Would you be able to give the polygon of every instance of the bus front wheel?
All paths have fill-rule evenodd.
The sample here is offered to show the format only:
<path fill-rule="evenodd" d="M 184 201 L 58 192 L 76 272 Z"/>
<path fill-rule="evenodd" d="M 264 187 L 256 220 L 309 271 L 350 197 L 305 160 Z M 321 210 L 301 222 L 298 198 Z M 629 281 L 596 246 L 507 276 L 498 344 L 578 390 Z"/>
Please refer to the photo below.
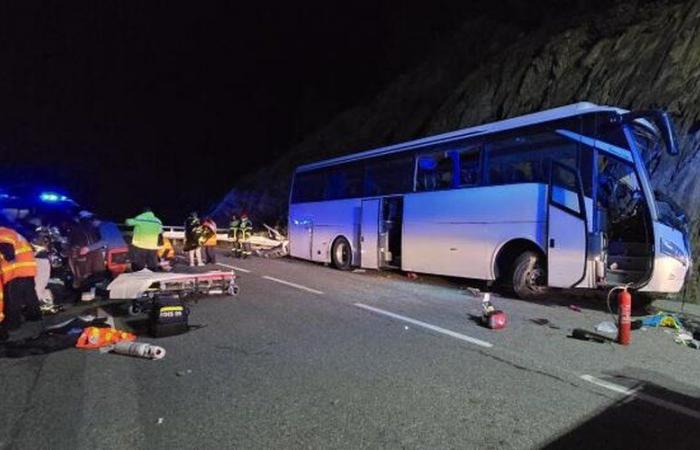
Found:
<path fill-rule="evenodd" d="M 343 237 L 339 237 L 333 243 L 331 256 L 333 265 L 336 268 L 340 270 L 351 270 L 352 254 L 349 242 Z"/>
<path fill-rule="evenodd" d="M 542 258 L 536 253 L 532 251 L 526 251 L 519 256 L 514 262 L 512 276 L 512 284 L 513 290 L 516 296 L 521 299 L 532 299 L 540 296 L 546 292 L 546 272 Z"/>

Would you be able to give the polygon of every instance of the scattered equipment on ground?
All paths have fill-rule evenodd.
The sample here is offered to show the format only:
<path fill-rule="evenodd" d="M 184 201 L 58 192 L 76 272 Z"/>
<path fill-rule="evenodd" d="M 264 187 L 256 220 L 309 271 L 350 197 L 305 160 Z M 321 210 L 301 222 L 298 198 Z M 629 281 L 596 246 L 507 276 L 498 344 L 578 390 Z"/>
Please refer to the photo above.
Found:
<path fill-rule="evenodd" d="M 130 315 L 134 315 L 151 310 L 155 298 L 164 295 L 174 295 L 184 298 L 189 296 L 210 295 L 236 295 L 240 292 L 236 280 L 236 274 L 232 271 L 210 271 L 197 273 L 152 272 L 148 270 L 143 270 L 138 272 L 123 274 L 114 279 L 107 287 L 110 299 L 117 299 L 132 300 L 129 310 Z"/>
<path fill-rule="evenodd" d="M 111 349 L 112 352 L 125 355 L 155 360 L 164 359 L 166 352 L 163 347 L 153 345 L 148 343 L 123 341 L 115 344 Z"/>
<path fill-rule="evenodd" d="M 482 324 L 490 329 L 497 330 L 505 328 L 507 324 L 507 315 L 502 311 L 495 308 L 490 300 L 490 293 L 484 293 L 482 304 L 483 313 L 482 318 Z"/>
<path fill-rule="evenodd" d="M 188 319 L 189 313 L 189 309 L 179 295 L 175 294 L 156 295 L 149 316 L 149 333 L 154 337 L 162 337 L 171 336 L 184 333 L 189 330 Z"/>
<path fill-rule="evenodd" d="M 627 289 L 627 287 L 624 287 L 618 296 L 618 343 L 622 345 L 629 345 L 631 338 L 631 313 L 632 299 L 631 295 Z"/>
<path fill-rule="evenodd" d="M 572 334 L 571 337 L 575 339 L 587 341 L 591 341 L 599 343 L 604 343 L 608 342 L 613 343 L 614 341 L 612 338 L 596 333 L 586 330 L 578 328 L 572 330 Z"/>

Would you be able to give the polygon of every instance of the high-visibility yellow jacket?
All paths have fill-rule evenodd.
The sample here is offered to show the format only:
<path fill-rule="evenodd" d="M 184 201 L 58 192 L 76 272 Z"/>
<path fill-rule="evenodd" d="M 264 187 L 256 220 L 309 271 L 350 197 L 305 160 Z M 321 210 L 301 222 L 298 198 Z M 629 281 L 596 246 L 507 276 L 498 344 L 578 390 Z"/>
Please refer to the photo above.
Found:
<path fill-rule="evenodd" d="M 161 259 L 175 259 L 175 250 L 169 238 L 163 237 L 163 245 L 159 247 L 158 252 L 158 257 Z"/>
<path fill-rule="evenodd" d="M 161 232 L 162 234 L 162 222 L 150 211 L 146 211 L 135 217 L 126 220 L 126 225 L 134 227 L 132 242 L 133 247 L 150 250 L 158 250 L 158 237 Z"/>
<path fill-rule="evenodd" d="M 37 272 L 37 265 L 35 260 L 32 246 L 27 240 L 14 230 L 6 227 L 0 227 L 0 243 L 12 245 L 14 252 L 14 259 L 3 258 L 0 262 L 0 271 L 2 274 L 2 283 L 6 284 L 16 278 L 35 277 Z"/>
<path fill-rule="evenodd" d="M 202 245 L 207 247 L 212 246 L 217 246 L 217 228 L 216 223 L 210 220 L 205 220 L 202 225 L 206 230 L 204 234 L 206 237 Z"/>
<path fill-rule="evenodd" d="M 0 324 L 4 319 L 5 318 L 4 311 L 4 286 L 3 286 L 1 278 L 0 279 Z M 4 258 L 0 257 L 0 261 Z"/>

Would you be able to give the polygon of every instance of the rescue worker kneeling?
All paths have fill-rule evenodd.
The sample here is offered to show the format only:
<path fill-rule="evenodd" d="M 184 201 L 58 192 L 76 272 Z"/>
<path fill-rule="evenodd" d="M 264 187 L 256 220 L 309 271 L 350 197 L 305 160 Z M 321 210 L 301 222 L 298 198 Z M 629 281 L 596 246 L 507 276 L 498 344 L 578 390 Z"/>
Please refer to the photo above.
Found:
<path fill-rule="evenodd" d="M 20 328 L 23 315 L 26 320 L 35 321 L 41 320 L 41 311 L 35 287 L 35 278 L 37 271 L 37 267 L 32 248 L 28 241 L 18 233 L 12 229 L 0 226 L 0 276 L 4 297 L 0 303 L 3 307 L 0 313 L 0 338 L 7 338 L 7 331 Z"/>

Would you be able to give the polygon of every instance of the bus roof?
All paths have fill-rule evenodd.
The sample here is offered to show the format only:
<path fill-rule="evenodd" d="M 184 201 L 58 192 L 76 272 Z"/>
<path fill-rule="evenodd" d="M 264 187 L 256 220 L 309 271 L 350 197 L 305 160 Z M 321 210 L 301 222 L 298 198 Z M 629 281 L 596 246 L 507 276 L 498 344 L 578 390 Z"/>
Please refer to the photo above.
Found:
<path fill-rule="evenodd" d="M 493 133 L 541 123 L 563 118 L 594 112 L 614 111 L 620 113 L 624 113 L 628 111 L 620 108 L 599 105 L 589 102 L 581 102 L 564 106 L 472 127 L 457 130 L 375 149 L 320 161 L 300 166 L 295 171 L 300 172 L 335 165 L 376 156 L 389 154 L 437 143 L 446 142 L 456 139 Z"/>

